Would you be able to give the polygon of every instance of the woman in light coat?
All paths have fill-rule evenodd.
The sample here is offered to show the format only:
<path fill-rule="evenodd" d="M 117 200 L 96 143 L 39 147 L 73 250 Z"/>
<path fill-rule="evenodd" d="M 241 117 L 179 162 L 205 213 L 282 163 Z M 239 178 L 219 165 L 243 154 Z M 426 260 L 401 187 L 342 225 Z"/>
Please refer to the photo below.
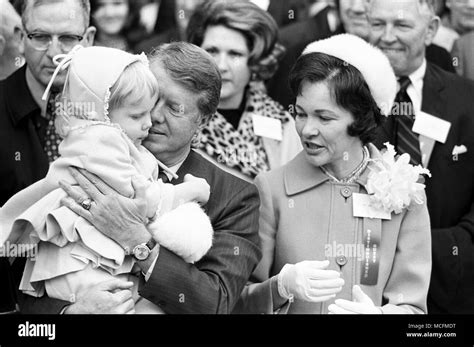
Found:
<path fill-rule="evenodd" d="M 426 313 L 426 300 L 431 270 L 431 251 L 430 226 L 423 185 L 417 182 L 420 174 L 429 173 L 423 168 L 410 166 L 407 153 L 397 159 L 391 145 L 383 155 L 370 142 L 384 115 L 388 115 L 395 96 L 396 80 L 387 58 L 377 49 L 355 36 L 344 34 L 310 44 L 299 59 L 290 76 L 290 86 L 297 96 L 296 111 L 296 127 L 304 148 L 296 158 L 283 167 L 258 176 L 256 182 L 261 197 L 260 234 L 263 257 L 234 312 L 259 313 L 272 313 L 276 312 L 324 314 L 373 313 Z"/>

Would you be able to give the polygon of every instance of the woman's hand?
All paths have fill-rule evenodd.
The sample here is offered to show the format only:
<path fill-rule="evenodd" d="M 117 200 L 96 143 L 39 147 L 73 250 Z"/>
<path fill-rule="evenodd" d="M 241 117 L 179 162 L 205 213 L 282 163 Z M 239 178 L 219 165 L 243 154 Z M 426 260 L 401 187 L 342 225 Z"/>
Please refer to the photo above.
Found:
<path fill-rule="evenodd" d="M 59 182 L 62 189 L 67 193 L 69 197 L 62 199 L 62 204 L 87 220 L 101 232 L 115 241 L 123 247 L 128 254 L 136 245 L 148 242 L 152 235 L 147 231 L 146 226 L 147 199 L 146 198 L 146 182 L 138 180 L 132 179 L 132 184 L 135 190 L 135 198 L 131 199 L 123 196 L 119 194 L 99 178 L 92 174 L 82 169 L 71 168 L 71 173 L 87 196 L 80 192 L 64 181 Z M 89 209 L 87 210 L 80 205 L 87 198 L 93 199 Z"/>
<path fill-rule="evenodd" d="M 324 261 L 305 261 L 295 264 L 286 264 L 282 269 L 278 275 L 278 293 L 284 298 L 288 299 L 292 296 L 296 299 L 311 302 L 323 302 L 329 300 L 342 290 L 345 281 L 340 277 L 340 272 L 325 269 L 329 266 L 329 261 Z"/>
<path fill-rule="evenodd" d="M 328 309 L 330 314 L 384 314 L 380 307 L 375 306 L 373 302 L 369 296 L 365 294 L 359 286 L 355 285 L 353 288 L 353 296 L 354 300 L 352 301 L 341 299 L 337 299 L 334 304 L 329 305 Z"/>

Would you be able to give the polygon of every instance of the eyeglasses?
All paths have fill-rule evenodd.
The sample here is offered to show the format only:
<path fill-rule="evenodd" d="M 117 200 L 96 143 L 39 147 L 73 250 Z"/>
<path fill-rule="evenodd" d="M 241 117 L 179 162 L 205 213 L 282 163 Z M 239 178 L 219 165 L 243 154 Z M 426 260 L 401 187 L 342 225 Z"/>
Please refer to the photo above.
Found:
<path fill-rule="evenodd" d="M 85 33 L 85 31 L 82 36 L 80 35 L 66 34 L 56 35 L 52 35 L 48 33 L 39 32 L 35 32 L 31 33 L 27 32 L 26 33 L 27 38 L 31 41 L 33 48 L 39 51 L 46 51 L 52 43 L 55 36 L 59 43 L 59 47 L 64 51 L 69 51 L 83 40 Z"/>

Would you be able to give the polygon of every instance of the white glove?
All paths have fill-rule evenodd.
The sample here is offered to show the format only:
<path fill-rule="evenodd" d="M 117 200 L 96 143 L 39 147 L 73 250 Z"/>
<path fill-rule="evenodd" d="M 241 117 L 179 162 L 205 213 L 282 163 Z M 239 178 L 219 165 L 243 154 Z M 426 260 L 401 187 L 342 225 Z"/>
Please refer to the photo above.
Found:
<path fill-rule="evenodd" d="M 340 272 L 325 269 L 329 266 L 329 260 L 324 261 L 303 261 L 296 264 L 286 264 L 282 269 L 278 275 L 278 291 L 281 297 L 287 299 L 295 298 L 296 299 L 311 302 L 323 302 L 335 297 L 336 293 L 341 292 L 344 281 L 340 276 Z"/>
<path fill-rule="evenodd" d="M 363 292 L 360 286 L 354 284 L 352 294 L 353 292 L 353 301 L 346 300 L 340 299 L 335 300 L 335 304 L 329 305 L 328 309 L 330 314 L 383 314 L 381 307 L 377 307 L 369 296 Z"/>

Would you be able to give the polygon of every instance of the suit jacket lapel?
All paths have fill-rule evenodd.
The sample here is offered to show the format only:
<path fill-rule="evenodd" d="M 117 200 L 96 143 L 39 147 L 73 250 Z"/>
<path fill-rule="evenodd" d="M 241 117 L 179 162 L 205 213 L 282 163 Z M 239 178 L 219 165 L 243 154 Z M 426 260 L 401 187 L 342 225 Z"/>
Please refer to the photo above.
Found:
<path fill-rule="evenodd" d="M 452 122 L 454 117 L 446 111 L 446 104 L 447 104 L 445 92 L 445 85 L 444 80 L 437 70 L 428 62 L 427 68 L 423 82 L 422 101 L 422 111 L 429 114 L 447 121 Z M 442 145 L 440 142 L 435 142 L 427 167 L 432 168 L 431 164 L 434 158 L 440 158 Z M 449 141 L 450 137 L 448 133 L 448 137 L 447 141 Z M 451 127 L 450 132 L 454 131 Z"/>
<path fill-rule="evenodd" d="M 442 119 L 450 121 L 449 116 L 445 111 L 445 105 L 444 88 L 445 90 L 444 82 L 437 72 L 430 63 L 428 63 L 423 83 L 422 99 L 422 111 Z"/>
<path fill-rule="evenodd" d="M 197 154 L 192 150 L 191 150 L 187 157 L 179 168 L 176 173 L 179 177 L 178 179 L 173 179 L 169 182 L 173 184 L 178 184 L 183 183 L 184 176 L 189 173 L 193 174 L 193 175 L 197 176 L 199 175 L 195 173 L 198 168 L 199 168 L 200 164 L 200 162 Z"/>

